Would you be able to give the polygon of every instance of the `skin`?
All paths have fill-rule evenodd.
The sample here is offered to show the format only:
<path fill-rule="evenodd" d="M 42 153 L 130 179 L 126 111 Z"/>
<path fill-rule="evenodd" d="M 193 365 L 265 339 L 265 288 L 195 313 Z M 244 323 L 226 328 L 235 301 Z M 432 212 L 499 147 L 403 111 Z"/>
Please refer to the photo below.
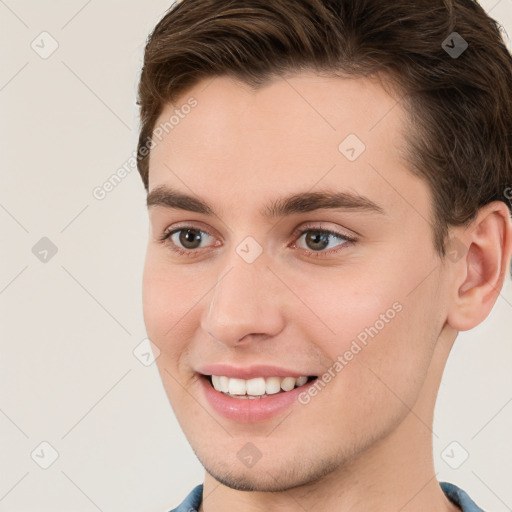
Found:
<path fill-rule="evenodd" d="M 202 510 L 296 511 L 453 511 L 459 509 L 446 498 L 435 477 L 432 453 L 433 408 L 445 363 L 458 331 L 471 329 L 487 317 L 501 289 L 512 250 L 512 228 L 506 204 L 497 201 L 482 208 L 471 226 L 449 229 L 465 249 L 459 258 L 441 259 L 433 247 L 431 192 L 425 182 L 408 171 L 409 165 L 401 156 L 407 122 L 405 112 L 376 78 L 353 79 L 329 78 L 305 72 L 273 82 L 256 91 L 227 77 L 204 80 L 188 90 L 175 105 L 168 105 L 156 125 L 168 119 L 175 109 L 194 96 L 198 105 L 150 151 L 149 192 L 164 184 L 209 202 L 217 215 L 200 214 L 158 206 L 149 207 L 150 229 L 143 283 L 144 316 L 148 335 L 161 352 L 156 362 L 171 405 L 191 445 L 206 470 Z M 255 423 L 241 423 L 219 416 L 206 402 L 195 371 L 200 364 L 223 362 L 237 366 L 272 364 L 294 369 L 306 375 L 320 375 L 348 350 L 355 337 L 398 301 L 403 308 L 306 406 L 298 402 L 278 417 Z M 377 202 L 385 213 L 325 209 L 268 220 L 259 211 L 270 200 L 301 191 L 351 191 Z M 172 252 L 172 242 L 161 243 L 162 232 L 186 225 L 206 232 L 192 257 Z M 331 236 L 323 258 L 314 256 L 315 245 L 293 231 L 304 226 L 313 230 L 323 228 L 358 237 L 354 244 Z M 351 132 L 365 143 L 367 149 L 352 163 L 338 149 L 339 143 Z M 252 236 L 261 246 L 263 253 L 250 265 L 235 250 L 247 236 Z M 249 441 L 261 452 L 261 459 L 249 469 L 237 458 L 238 451 Z"/>

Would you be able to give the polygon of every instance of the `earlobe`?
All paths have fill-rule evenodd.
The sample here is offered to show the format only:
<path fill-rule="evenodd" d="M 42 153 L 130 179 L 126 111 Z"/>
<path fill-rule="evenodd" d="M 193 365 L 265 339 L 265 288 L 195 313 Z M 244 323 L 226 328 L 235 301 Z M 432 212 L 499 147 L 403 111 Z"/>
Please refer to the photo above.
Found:
<path fill-rule="evenodd" d="M 476 219 L 466 228 L 458 233 L 456 240 L 467 248 L 464 255 L 457 261 L 447 261 L 446 265 L 454 265 L 452 274 L 453 279 L 451 298 L 447 321 L 455 330 L 462 331 L 471 329 L 479 324 L 488 316 L 498 297 L 507 276 L 508 268 L 512 250 L 512 224 L 510 216 L 510 212 L 505 203 L 499 201 L 495 201 L 480 209 Z"/>

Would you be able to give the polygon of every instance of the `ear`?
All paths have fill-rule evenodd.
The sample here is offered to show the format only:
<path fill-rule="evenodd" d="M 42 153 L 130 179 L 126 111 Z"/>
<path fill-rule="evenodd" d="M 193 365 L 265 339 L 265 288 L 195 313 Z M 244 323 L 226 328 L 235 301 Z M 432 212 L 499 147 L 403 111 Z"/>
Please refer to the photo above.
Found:
<path fill-rule="evenodd" d="M 509 269 L 512 250 L 512 222 L 509 209 L 504 202 L 494 201 L 481 208 L 475 220 L 467 228 L 457 228 L 448 244 L 446 258 L 451 261 L 445 263 L 453 266 L 448 274 L 451 278 L 451 292 L 447 319 L 447 323 L 458 331 L 465 331 L 473 328 L 479 324 L 487 317 L 495 303 L 506 279 L 509 275 Z"/>

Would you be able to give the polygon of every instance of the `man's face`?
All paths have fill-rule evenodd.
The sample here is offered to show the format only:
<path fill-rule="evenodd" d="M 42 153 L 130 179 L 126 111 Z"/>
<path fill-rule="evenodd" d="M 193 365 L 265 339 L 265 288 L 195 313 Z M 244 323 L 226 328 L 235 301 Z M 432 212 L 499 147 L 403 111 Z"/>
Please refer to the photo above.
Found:
<path fill-rule="evenodd" d="M 161 352 L 157 365 L 172 407 L 195 453 L 210 474 L 234 488 L 276 490 L 304 484 L 355 461 L 357 457 L 412 422 L 424 433 L 429 419 L 410 411 L 417 403 L 433 403 L 435 391 L 427 378 L 433 371 L 431 363 L 446 316 L 446 285 L 442 285 L 444 272 L 433 246 L 431 195 L 426 184 L 410 172 L 400 153 L 407 127 L 403 108 L 375 80 L 326 78 L 306 73 L 272 83 L 256 92 L 225 77 L 201 81 L 161 114 L 157 128 L 193 97 L 195 107 L 183 109 L 151 151 L 149 178 L 150 232 L 144 275 L 144 315 L 148 336 Z M 285 202 L 292 195 L 321 193 L 348 195 L 341 202 L 314 209 L 314 200 Z M 208 203 L 213 212 L 178 209 L 167 189 Z M 250 394 L 265 392 L 267 396 L 254 398 L 230 396 L 211 387 L 209 374 L 234 394 L 242 393 L 247 380 Z M 287 391 L 275 392 L 284 377 L 319 377 L 305 384 L 288 379 L 281 384 Z"/>

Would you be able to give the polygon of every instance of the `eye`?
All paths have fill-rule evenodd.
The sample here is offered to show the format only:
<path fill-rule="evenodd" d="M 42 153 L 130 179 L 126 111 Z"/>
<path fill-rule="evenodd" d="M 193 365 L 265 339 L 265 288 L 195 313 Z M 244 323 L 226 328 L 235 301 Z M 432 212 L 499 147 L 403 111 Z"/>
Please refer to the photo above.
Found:
<path fill-rule="evenodd" d="M 296 250 L 297 244 L 303 237 L 307 248 L 299 247 L 307 256 L 318 257 L 326 257 L 338 253 L 346 244 L 356 242 L 356 238 L 340 232 L 325 229 L 321 226 L 308 226 L 296 230 L 293 234 L 295 242 L 291 245 Z M 200 250 L 206 246 L 203 242 L 209 238 L 213 239 L 215 238 L 205 231 L 191 226 L 184 226 L 171 230 L 166 230 L 159 239 L 159 241 L 169 247 L 172 252 L 188 257 L 193 258 L 200 255 Z M 334 245 L 337 249 L 331 249 L 326 251 L 332 244 L 334 240 Z M 210 246 L 219 246 L 221 243 L 217 241 Z"/>
<path fill-rule="evenodd" d="M 161 242 L 169 246 L 172 251 L 182 255 L 193 257 L 193 253 L 202 247 L 199 247 L 205 238 L 214 238 L 206 232 L 202 230 L 188 226 L 169 231 L 165 231 L 160 238 Z"/>
<path fill-rule="evenodd" d="M 304 250 L 308 256 L 319 257 L 325 257 L 337 253 L 342 250 L 342 246 L 356 241 L 355 238 L 339 232 L 324 229 L 320 227 L 307 227 L 299 230 L 295 233 L 298 237 L 297 242 L 304 238 L 304 242 L 307 246 Z M 340 247 L 337 249 L 325 250 L 330 246 L 332 247 L 333 240 L 339 242 L 336 247 Z M 294 248 L 298 245 L 294 243 Z"/>

